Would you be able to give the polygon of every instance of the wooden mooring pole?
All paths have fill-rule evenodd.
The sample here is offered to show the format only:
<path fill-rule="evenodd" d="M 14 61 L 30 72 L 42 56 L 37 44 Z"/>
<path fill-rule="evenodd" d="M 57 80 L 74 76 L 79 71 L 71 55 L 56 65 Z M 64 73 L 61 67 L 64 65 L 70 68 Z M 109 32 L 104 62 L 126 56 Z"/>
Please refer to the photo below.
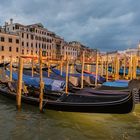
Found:
<path fill-rule="evenodd" d="M 95 82 L 95 86 L 99 85 L 98 84 L 98 60 L 99 62 L 98 58 L 99 60 L 98 56 L 98 52 L 97 51 L 96 58 L 96 73 Z"/>
<path fill-rule="evenodd" d="M 10 79 L 8 80 L 12 81 L 12 55 L 10 58 Z"/>
<path fill-rule="evenodd" d="M 19 59 L 19 65 L 18 74 L 18 78 L 17 91 L 16 99 L 17 103 L 17 109 L 20 110 L 21 108 L 21 101 L 22 87 L 22 82 L 23 68 L 23 59 L 21 56 Z"/>
<path fill-rule="evenodd" d="M 106 81 L 108 81 L 108 55 L 107 53 L 106 62 Z"/>
<path fill-rule="evenodd" d="M 133 77 L 132 72 L 132 54 L 130 55 L 129 66 L 129 74 L 128 74 L 131 81 Z"/>
<path fill-rule="evenodd" d="M 44 86 L 42 72 L 42 49 L 40 49 L 39 53 L 39 57 L 40 71 L 40 94 L 39 99 L 40 103 L 39 104 L 39 108 L 40 112 L 43 112 L 43 92 Z"/>
<path fill-rule="evenodd" d="M 32 77 L 34 77 L 34 58 L 32 58 Z"/>
<path fill-rule="evenodd" d="M 60 67 L 60 74 L 62 77 L 63 67 L 63 60 L 61 58 Z"/>
<path fill-rule="evenodd" d="M 50 77 L 50 62 L 48 60 L 48 71 L 47 76 Z"/>
<path fill-rule="evenodd" d="M 123 67 L 123 78 L 125 78 L 126 74 L 126 55 L 124 56 Z"/>
<path fill-rule="evenodd" d="M 85 52 L 83 50 L 82 59 L 82 65 L 81 78 L 81 88 L 83 88 L 84 84 L 83 86 L 84 78 L 84 72 L 85 60 Z"/>
<path fill-rule="evenodd" d="M 133 56 L 133 61 L 132 59 L 133 63 L 133 70 L 132 74 L 134 75 L 132 75 L 133 79 L 136 79 L 136 75 L 137 67 L 137 60 L 136 56 Z"/>
<path fill-rule="evenodd" d="M 103 72 L 104 68 L 102 67 L 104 67 L 103 62 L 103 58 L 101 56 L 101 76 L 103 76 Z"/>
<path fill-rule="evenodd" d="M 69 74 L 68 76 L 69 72 L 69 61 L 67 57 L 66 59 L 66 82 L 65 93 L 68 94 L 68 86 Z"/>
<path fill-rule="evenodd" d="M 111 57 L 111 66 L 112 70 L 111 73 L 113 77 L 114 75 L 114 61 Z"/>
<path fill-rule="evenodd" d="M 119 78 L 119 69 L 120 71 L 119 65 L 119 61 L 118 54 L 116 54 L 115 61 L 115 80 L 118 80 Z"/>

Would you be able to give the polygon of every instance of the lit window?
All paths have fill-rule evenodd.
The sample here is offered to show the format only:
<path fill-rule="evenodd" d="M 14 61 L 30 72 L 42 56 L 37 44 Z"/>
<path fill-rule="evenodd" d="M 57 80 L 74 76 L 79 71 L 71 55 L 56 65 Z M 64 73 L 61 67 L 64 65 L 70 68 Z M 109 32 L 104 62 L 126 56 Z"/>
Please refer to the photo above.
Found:
<path fill-rule="evenodd" d="M 1 50 L 4 51 L 4 46 L 1 46 Z"/>
<path fill-rule="evenodd" d="M 16 43 L 19 44 L 19 39 L 16 39 Z"/>
<path fill-rule="evenodd" d="M 3 37 L 1 37 L 1 42 L 4 42 L 5 40 L 5 38 Z"/>
<path fill-rule="evenodd" d="M 9 47 L 9 52 L 13 51 L 12 50 L 12 47 Z"/>
<path fill-rule="evenodd" d="M 12 38 L 9 38 L 9 42 L 12 43 Z"/>
<path fill-rule="evenodd" d="M 16 48 L 16 52 L 18 52 L 18 48 Z"/>

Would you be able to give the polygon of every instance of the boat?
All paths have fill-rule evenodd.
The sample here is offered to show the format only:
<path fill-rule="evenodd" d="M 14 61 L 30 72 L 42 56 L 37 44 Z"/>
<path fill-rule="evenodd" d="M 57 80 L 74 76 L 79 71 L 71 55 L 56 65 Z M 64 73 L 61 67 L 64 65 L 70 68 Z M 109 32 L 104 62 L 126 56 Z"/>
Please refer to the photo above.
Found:
<path fill-rule="evenodd" d="M 9 62 L 5 63 L 0 63 L 0 67 L 5 67 L 9 65 Z"/>
<path fill-rule="evenodd" d="M 23 69 L 24 70 L 32 70 L 32 64 L 24 64 Z M 13 63 L 12 66 L 13 68 L 17 69 L 19 66 L 19 64 L 17 63 Z"/>
<path fill-rule="evenodd" d="M 64 90 L 65 88 L 65 81 L 61 80 L 56 80 L 49 78 L 43 78 L 44 83 L 44 87 L 46 90 L 53 91 L 59 91 L 59 92 Z M 27 75 L 23 74 L 23 82 L 27 85 L 29 85 L 33 87 L 39 88 L 40 84 L 39 83 L 40 80 L 39 77 L 34 77 Z M 18 73 L 13 71 L 12 74 L 12 76 L 13 80 L 17 81 L 18 79 Z M 8 71 L 6 71 L 6 75 L 10 76 L 10 72 Z"/>
<path fill-rule="evenodd" d="M 24 70 L 30 70 L 31 72 L 32 68 L 32 64 L 24 64 L 23 69 Z M 34 71 L 39 72 L 39 65 L 35 65 L 34 67 Z M 43 71 L 47 71 L 48 69 L 48 68 L 45 63 L 44 66 L 42 68 Z M 18 67 L 18 63 L 14 63 L 12 66 L 12 67 L 17 69 Z M 55 66 L 50 66 L 53 68 L 57 67 L 57 65 L 53 65 Z"/>
<path fill-rule="evenodd" d="M 5 96 L 10 99 L 16 100 L 16 92 L 11 91 L 11 89 L 9 89 L 6 83 L 2 84 L 4 83 L 0 83 L 0 95 L 1 95 Z M 22 94 L 21 97 L 22 102 L 33 105 L 37 106 L 38 104 L 39 106 L 39 98 L 37 98 L 32 96 L 28 96 L 24 94 Z"/>
<path fill-rule="evenodd" d="M 97 82 L 100 84 L 104 83 L 105 81 L 106 83 L 106 78 L 103 77 L 99 75 L 98 76 Z M 96 76 L 96 73 L 95 72 L 91 72 L 84 70 L 83 72 L 86 74 L 90 75 L 88 76 L 93 76 L 95 80 Z M 81 68 L 82 70 L 81 65 L 76 65 L 76 70 L 79 74 L 80 73 L 82 72 Z"/>
<path fill-rule="evenodd" d="M 124 67 L 121 67 L 119 71 L 119 75 L 123 75 L 124 73 Z M 125 74 L 128 75 L 129 73 L 129 68 L 125 68 Z M 136 74 L 139 75 L 140 75 L 140 69 L 138 68 L 137 67 Z M 111 72 L 115 71 L 113 70 L 112 67 L 108 67 L 108 71 Z"/>
<path fill-rule="evenodd" d="M 126 95 L 120 96 L 114 96 L 111 98 L 100 96 L 92 96 L 72 94 L 67 94 L 69 95 L 64 94 L 58 99 L 54 101 L 49 101 L 49 100 L 44 104 L 44 108 L 60 111 L 75 112 L 93 113 L 104 113 L 119 114 L 123 114 L 130 113 L 133 109 L 135 105 L 134 100 L 133 93 L 131 93 Z"/>
<path fill-rule="evenodd" d="M 93 75 L 85 74 L 84 72 L 83 77 L 83 83 L 84 87 L 87 86 L 94 86 L 95 82 L 95 77 Z M 81 73 L 68 73 L 69 79 L 71 78 L 74 79 L 69 81 L 72 83 L 74 83 L 76 80 L 78 83 L 79 88 L 81 84 Z M 51 71 L 57 75 L 58 75 L 64 78 L 66 77 L 66 73 L 65 72 L 61 72 L 63 73 L 61 74 L 60 70 L 55 69 L 51 69 Z"/>
<path fill-rule="evenodd" d="M 46 64 L 43 68 L 42 66 L 42 70 L 44 71 L 48 71 L 48 68 Z M 38 65 L 35 70 L 37 72 L 39 72 L 39 68 L 40 70 L 39 66 L 40 65 Z M 51 68 L 55 68 L 59 65 L 54 65 L 52 66 L 51 67 Z"/>
<path fill-rule="evenodd" d="M 140 80 L 138 79 L 135 79 L 131 80 L 128 84 L 128 86 L 129 90 L 134 92 L 135 96 L 135 101 L 136 103 L 140 103 Z"/>
<path fill-rule="evenodd" d="M 136 89 L 140 90 L 140 79 L 132 79 L 128 84 L 129 90 L 133 90 L 134 88 L 138 88 Z"/>
<path fill-rule="evenodd" d="M 128 94 L 125 94 L 127 93 L 121 95 L 115 96 L 104 96 L 86 95 L 69 93 L 68 95 L 65 93 L 60 96 L 57 97 L 59 98 L 51 98 L 53 97 L 53 93 L 51 96 L 45 96 L 43 100 L 43 106 L 44 110 L 47 109 L 55 110 L 60 111 L 73 112 L 92 113 L 103 113 L 120 114 L 124 114 L 129 113 L 133 111 L 135 105 L 134 100 L 134 96 L 132 92 Z M 5 85 L 7 84 L 0 84 L 0 95 L 3 95 L 9 98 L 16 100 L 16 93 L 8 89 L 9 88 Z M 33 105 L 39 105 L 39 98 L 36 97 L 23 94 L 22 94 L 21 98 L 23 102 Z"/>
<path fill-rule="evenodd" d="M 110 81 L 104 82 L 101 86 L 97 87 L 101 90 L 124 90 L 128 89 L 128 86 L 129 80 L 117 80 L 113 81 Z"/>
<path fill-rule="evenodd" d="M 81 73 L 82 69 L 82 66 L 80 65 L 75 65 L 75 68 L 78 73 Z M 88 71 L 84 70 L 84 73 L 86 73 L 90 74 Z M 93 72 L 91 73 L 95 75 L 96 73 L 97 72 Z"/>
<path fill-rule="evenodd" d="M 65 78 L 55 74 L 56 73 L 51 73 L 49 78 L 48 76 L 47 78 L 47 73 L 45 72 L 43 72 L 43 77 L 46 77 L 44 78 L 43 78 L 45 86 L 45 89 L 49 91 L 49 92 L 53 90 L 57 91 L 61 92 L 59 91 L 64 91 L 65 87 Z M 39 87 L 39 74 L 37 73 L 34 74 L 34 77 L 31 76 L 31 71 L 27 70 L 22 73 L 24 73 L 23 76 L 23 82 L 24 80 L 25 84 L 30 85 L 34 87 Z M 79 82 L 77 78 L 75 77 L 69 77 L 68 88 L 69 86 L 69 91 L 73 92 L 77 91 L 80 87 L 77 86 L 79 86 Z M 13 70 L 12 75 L 13 80 L 17 80 L 18 78 L 18 74 L 15 70 L 14 72 Z M 10 73 L 7 69 L 6 74 L 8 76 L 10 76 Z"/>

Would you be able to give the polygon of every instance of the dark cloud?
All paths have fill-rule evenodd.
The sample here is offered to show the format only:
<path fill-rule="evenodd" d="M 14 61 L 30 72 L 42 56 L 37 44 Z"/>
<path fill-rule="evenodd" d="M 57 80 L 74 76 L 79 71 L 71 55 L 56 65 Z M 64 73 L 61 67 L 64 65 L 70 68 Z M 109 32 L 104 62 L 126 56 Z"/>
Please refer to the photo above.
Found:
<path fill-rule="evenodd" d="M 55 32 L 59 35 L 63 37 L 68 41 L 75 40 L 81 41 L 89 47 L 96 48 L 107 51 L 120 49 L 121 50 L 130 47 L 135 47 L 139 40 L 140 24 L 140 17 L 139 19 L 140 12 L 139 8 L 140 2 L 132 0 L 122 0 L 120 1 L 112 0 L 64 0 L 12 0 L 14 1 L 9 0 L 0 0 L 0 10 L 1 8 L 0 17 L 0 24 L 4 23 L 5 20 L 9 20 L 10 17 L 14 18 L 15 22 L 20 22 L 25 24 L 29 24 L 38 22 L 42 22 L 48 29 Z"/>

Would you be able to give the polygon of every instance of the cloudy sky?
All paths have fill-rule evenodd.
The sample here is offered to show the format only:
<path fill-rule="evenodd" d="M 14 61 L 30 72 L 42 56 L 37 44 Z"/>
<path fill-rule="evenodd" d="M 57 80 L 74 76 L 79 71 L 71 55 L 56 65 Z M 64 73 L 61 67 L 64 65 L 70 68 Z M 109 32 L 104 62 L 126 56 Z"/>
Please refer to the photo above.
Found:
<path fill-rule="evenodd" d="M 10 18 L 14 18 L 14 22 L 24 23 L 22 24 L 29 24 L 41 22 L 47 29 L 55 32 L 62 37 L 67 41 L 77 40 L 88 46 L 92 48 L 97 48 L 103 51 L 122 50 L 128 48 L 135 48 L 140 40 L 140 10 L 139 5 L 140 7 L 140 1 L 130 0 L 118 0 L 120 1 L 114 0 L 0 0 L 0 23 L 2 26 L 6 20 L 7 22 Z"/>

